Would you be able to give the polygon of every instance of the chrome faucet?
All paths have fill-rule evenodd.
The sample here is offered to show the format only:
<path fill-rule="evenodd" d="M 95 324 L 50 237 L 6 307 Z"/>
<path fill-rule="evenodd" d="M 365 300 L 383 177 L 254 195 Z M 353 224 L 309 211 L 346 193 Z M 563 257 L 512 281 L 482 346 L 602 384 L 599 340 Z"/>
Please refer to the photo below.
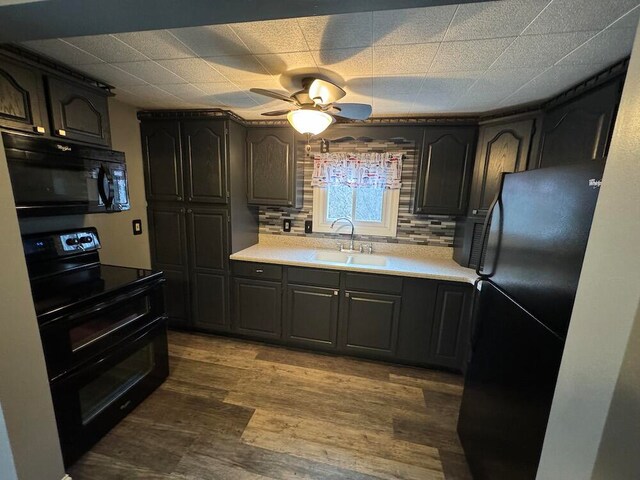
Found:
<path fill-rule="evenodd" d="M 348 222 L 351 226 L 351 232 L 350 237 L 351 237 L 349 245 L 349 251 L 355 251 L 354 240 L 354 234 L 355 228 L 353 223 L 349 218 L 345 217 L 340 217 L 333 221 L 332 225 L 331 223 L 331 228 L 333 229 L 336 223 L 339 221 L 343 220 Z M 341 251 L 343 250 L 341 244 L 340 247 Z"/>

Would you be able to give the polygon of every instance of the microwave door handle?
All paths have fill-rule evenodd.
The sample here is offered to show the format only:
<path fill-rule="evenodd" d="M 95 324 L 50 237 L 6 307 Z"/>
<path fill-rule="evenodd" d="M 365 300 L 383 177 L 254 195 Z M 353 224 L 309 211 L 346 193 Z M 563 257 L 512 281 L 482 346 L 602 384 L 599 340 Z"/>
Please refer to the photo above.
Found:
<path fill-rule="evenodd" d="M 98 192 L 105 206 L 108 210 L 111 206 L 113 201 L 113 189 L 111 176 L 104 165 L 101 165 L 98 172 L 98 177 L 97 181 L 98 187 Z"/>

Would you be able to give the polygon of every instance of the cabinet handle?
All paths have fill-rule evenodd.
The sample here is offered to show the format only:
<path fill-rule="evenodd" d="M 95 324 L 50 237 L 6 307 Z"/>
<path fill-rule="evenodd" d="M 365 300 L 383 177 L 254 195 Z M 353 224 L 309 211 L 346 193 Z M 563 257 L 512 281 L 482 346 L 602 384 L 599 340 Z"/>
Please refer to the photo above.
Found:
<path fill-rule="evenodd" d="M 338 290 L 334 290 L 334 296 L 338 296 L 339 293 Z"/>
<path fill-rule="evenodd" d="M 187 209 L 187 213 L 193 213 L 193 210 L 191 209 Z"/>
<path fill-rule="evenodd" d="M 472 212 L 474 215 L 478 214 L 478 210 L 476 209 L 475 208 Z"/>
<path fill-rule="evenodd" d="M 350 297 L 350 293 L 349 292 L 345 292 L 345 297 L 349 298 Z"/>
<path fill-rule="evenodd" d="M 44 134 L 45 132 L 45 128 L 42 126 L 34 126 L 34 132 L 38 134 Z"/>
<path fill-rule="evenodd" d="M 181 198 L 183 197 L 179 196 L 178 195 L 177 200 L 181 201 L 183 199 Z"/>
<path fill-rule="evenodd" d="M 65 137 L 67 135 L 65 130 L 64 129 L 60 129 L 56 130 L 56 132 L 57 135 Z"/>
<path fill-rule="evenodd" d="M 179 211 L 181 212 L 179 213 L 185 213 L 185 209 L 183 208 L 182 207 Z"/>
<path fill-rule="evenodd" d="M 265 271 L 262 269 L 256 269 L 256 273 L 262 273 Z"/>
<path fill-rule="evenodd" d="M 188 200 L 191 201 L 194 199 L 192 197 L 188 197 Z"/>

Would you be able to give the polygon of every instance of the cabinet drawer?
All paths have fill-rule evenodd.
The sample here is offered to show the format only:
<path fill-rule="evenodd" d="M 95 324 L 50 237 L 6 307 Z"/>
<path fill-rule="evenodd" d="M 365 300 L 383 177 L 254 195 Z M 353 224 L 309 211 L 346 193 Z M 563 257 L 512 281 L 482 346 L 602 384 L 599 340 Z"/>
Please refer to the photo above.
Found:
<path fill-rule="evenodd" d="M 403 282 L 401 277 L 366 274 L 346 273 L 346 288 L 349 290 L 355 290 L 376 292 L 400 294 L 402 290 L 402 284 Z"/>
<path fill-rule="evenodd" d="M 259 263 L 237 261 L 233 262 L 232 269 L 234 275 L 237 276 L 275 280 L 282 280 L 282 267 L 278 265 Z"/>
<path fill-rule="evenodd" d="M 340 272 L 335 271 L 305 268 L 290 267 L 292 268 L 288 268 L 288 283 L 297 284 L 315 285 L 329 287 L 339 287 Z"/>

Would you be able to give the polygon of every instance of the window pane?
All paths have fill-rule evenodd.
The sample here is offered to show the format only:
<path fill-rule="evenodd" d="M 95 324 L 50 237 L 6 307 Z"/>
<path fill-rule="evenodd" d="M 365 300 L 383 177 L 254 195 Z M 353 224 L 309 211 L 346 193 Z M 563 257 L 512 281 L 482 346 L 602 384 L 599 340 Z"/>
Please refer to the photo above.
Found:
<path fill-rule="evenodd" d="M 382 213 L 384 193 L 384 189 L 380 188 L 358 188 L 356 191 L 356 209 L 355 213 L 356 221 L 375 222 L 382 222 Z"/>
<path fill-rule="evenodd" d="M 351 218 L 352 212 L 353 191 L 351 187 L 342 185 L 332 185 L 328 187 L 327 198 L 327 219 L 335 219 L 341 217 L 346 217 Z"/>

